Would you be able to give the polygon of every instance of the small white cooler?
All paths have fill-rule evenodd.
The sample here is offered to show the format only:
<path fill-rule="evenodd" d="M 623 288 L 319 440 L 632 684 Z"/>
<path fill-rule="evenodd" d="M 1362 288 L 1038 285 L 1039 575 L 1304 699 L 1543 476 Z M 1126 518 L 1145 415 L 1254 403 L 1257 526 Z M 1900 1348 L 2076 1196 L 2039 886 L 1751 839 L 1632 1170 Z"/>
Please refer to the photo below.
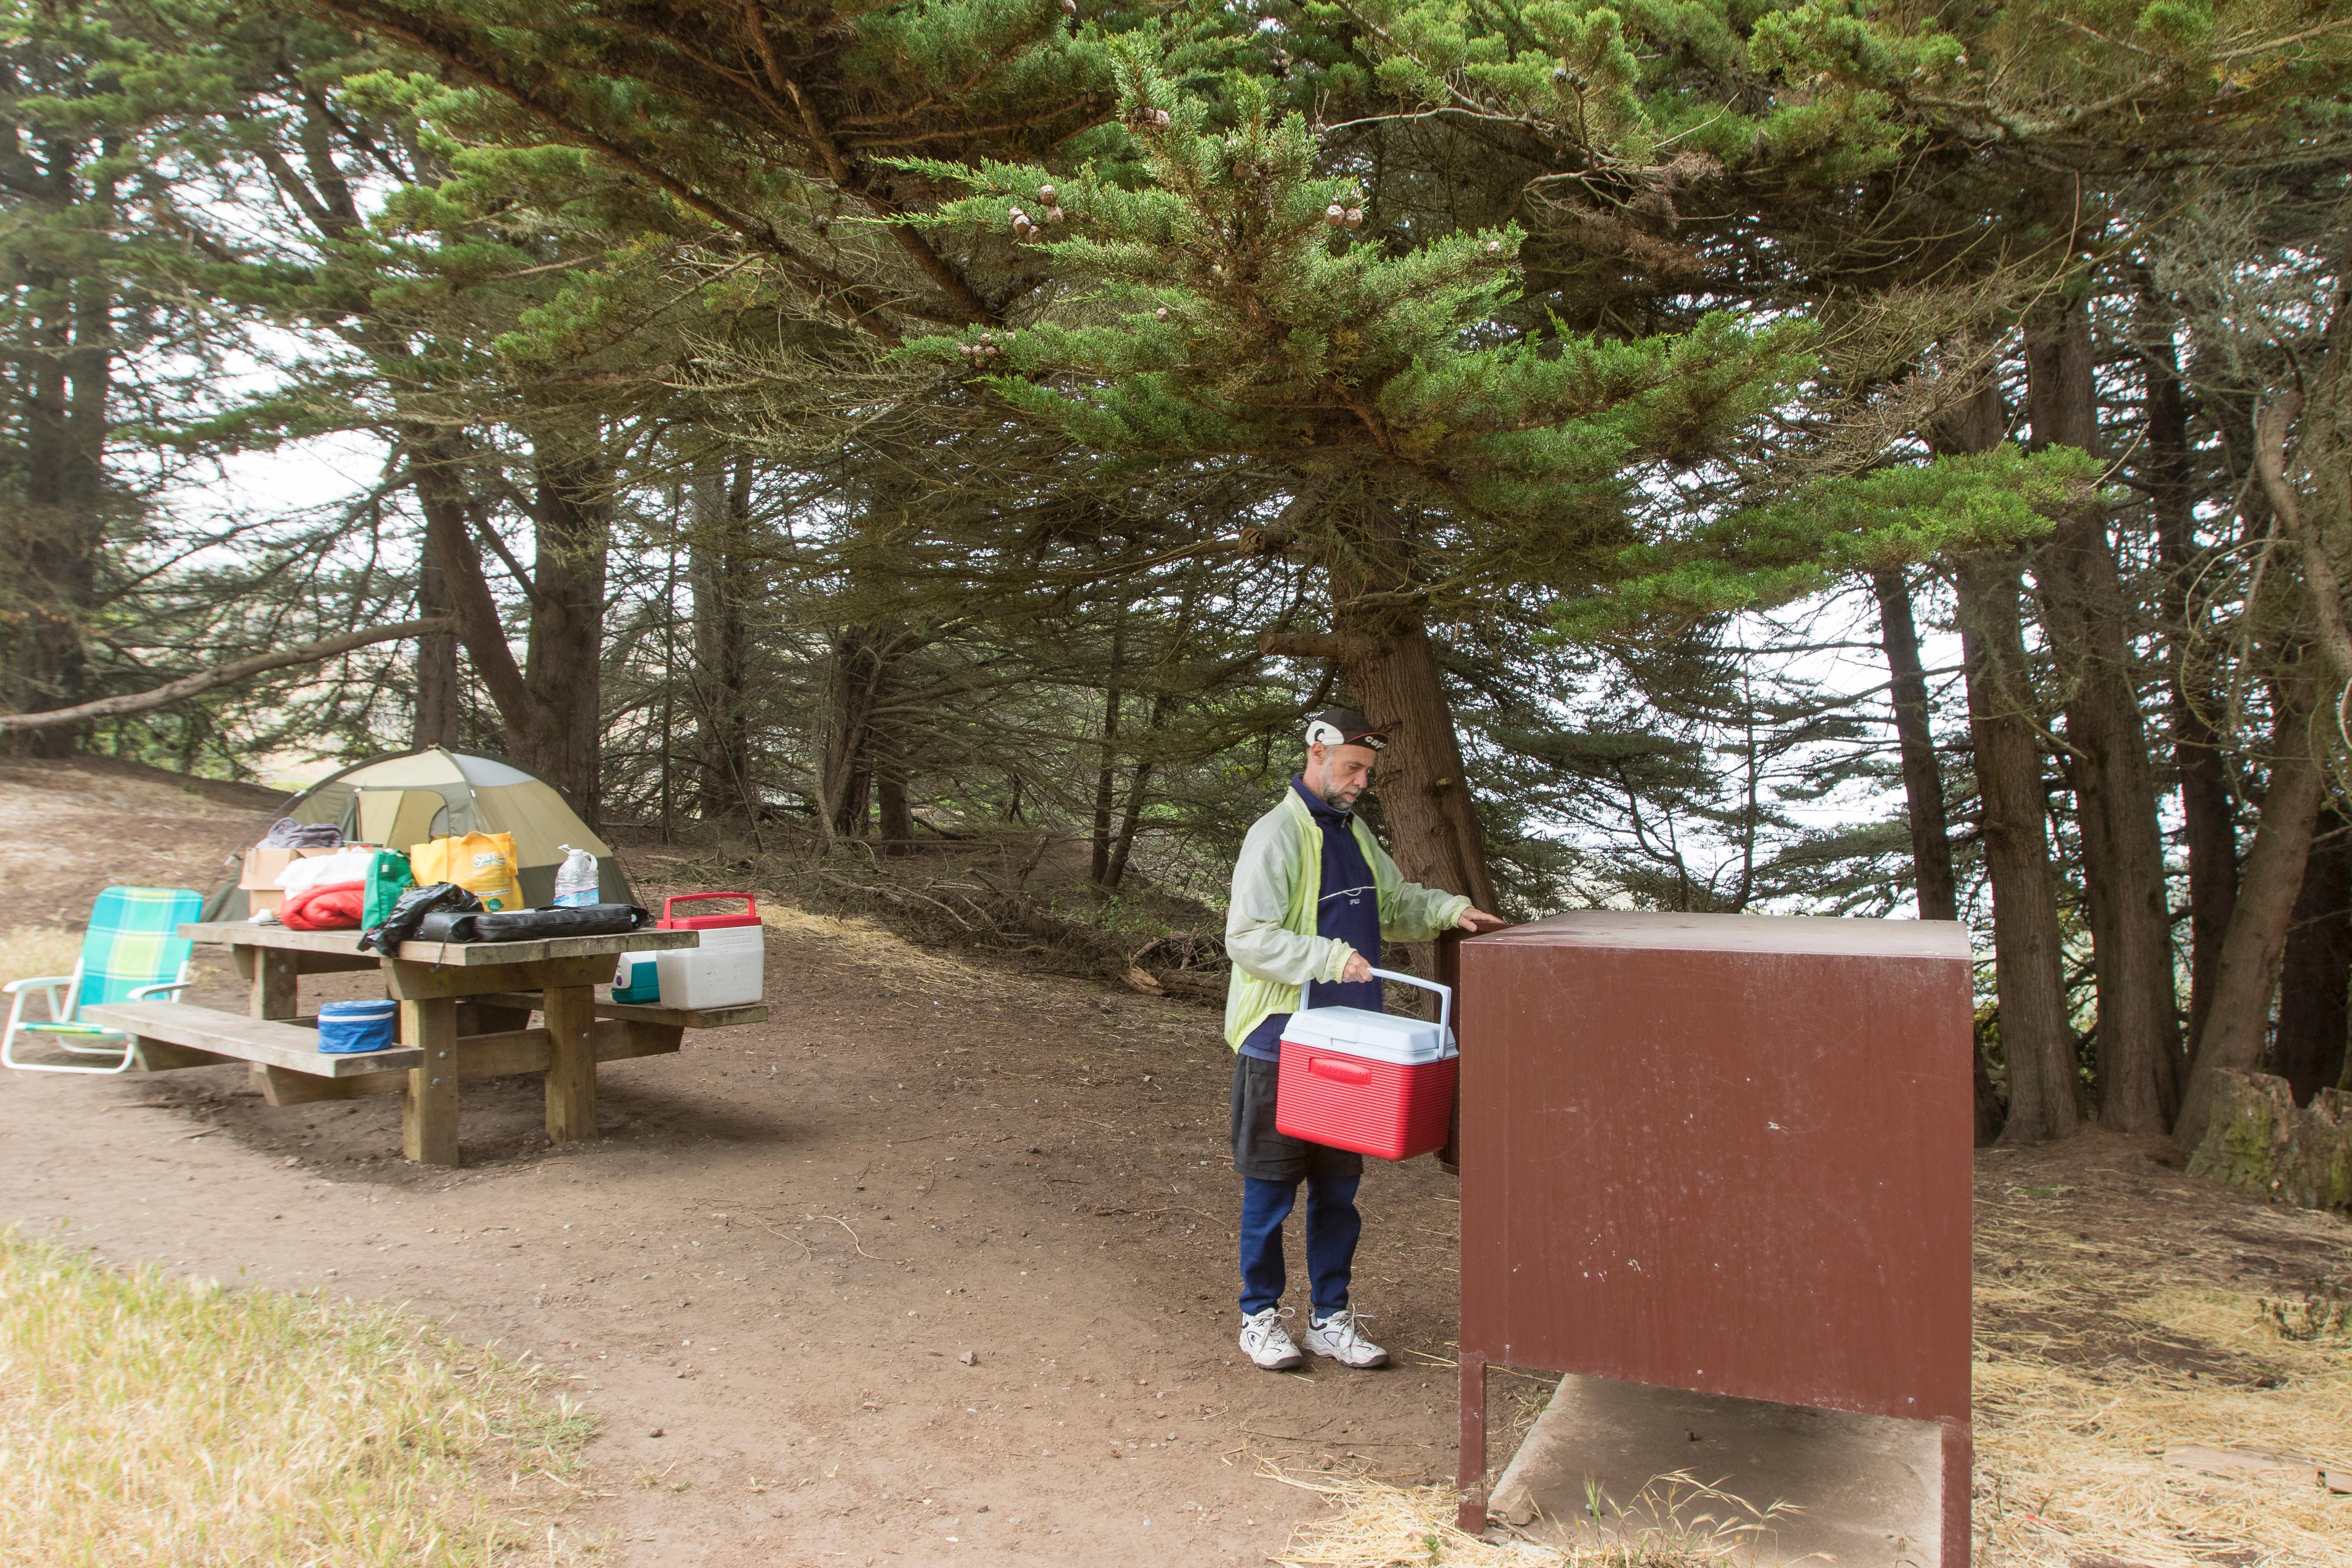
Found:
<path fill-rule="evenodd" d="M 614 1001 L 648 1003 L 667 1009 L 706 1010 L 755 1004 L 763 996 L 764 935 L 754 896 L 747 892 L 709 892 L 667 898 L 657 929 L 695 931 L 698 938 L 698 947 L 625 956 L 624 971 L 613 993 Z M 678 915 L 676 906 L 718 900 L 740 900 L 745 907 L 738 912 Z M 649 960 L 658 984 L 654 996 L 646 997 L 642 973 Z"/>

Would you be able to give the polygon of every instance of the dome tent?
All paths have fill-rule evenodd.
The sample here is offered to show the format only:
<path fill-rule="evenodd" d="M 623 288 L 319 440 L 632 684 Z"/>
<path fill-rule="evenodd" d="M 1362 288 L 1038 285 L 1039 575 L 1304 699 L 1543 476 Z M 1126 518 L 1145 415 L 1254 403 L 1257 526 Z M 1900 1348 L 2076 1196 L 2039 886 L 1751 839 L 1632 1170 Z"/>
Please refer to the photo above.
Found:
<path fill-rule="evenodd" d="M 281 813 L 299 823 L 334 825 L 349 842 L 376 843 L 404 851 L 433 838 L 476 831 L 512 835 L 525 903 L 534 908 L 550 905 L 563 845 L 588 850 L 598 858 L 600 900 L 632 902 L 635 897 L 609 844 L 587 826 L 551 784 L 502 760 L 436 748 L 370 759 L 338 772 L 295 796 Z M 251 912 L 235 868 L 226 883 L 207 900 L 205 920 L 243 920 Z"/>

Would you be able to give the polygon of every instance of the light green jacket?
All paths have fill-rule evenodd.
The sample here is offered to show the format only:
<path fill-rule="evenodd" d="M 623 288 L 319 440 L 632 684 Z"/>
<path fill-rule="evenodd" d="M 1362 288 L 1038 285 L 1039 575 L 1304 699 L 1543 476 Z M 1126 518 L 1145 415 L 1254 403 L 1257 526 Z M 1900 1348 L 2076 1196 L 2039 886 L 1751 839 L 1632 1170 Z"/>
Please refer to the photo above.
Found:
<path fill-rule="evenodd" d="M 1286 788 L 1282 800 L 1252 826 L 1235 866 L 1224 939 L 1231 963 L 1224 1035 L 1234 1051 L 1268 1016 L 1297 1010 L 1306 983 L 1337 983 L 1354 950 L 1342 941 L 1316 934 L 1321 877 L 1321 830 L 1295 788 Z M 1382 933 L 1390 941 L 1423 942 L 1454 926 L 1471 900 L 1406 881 L 1360 816 L 1352 822 L 1353 832 L 1375 879 Z M 1377 965 L 1380 953 L 1363 955 Z"/>

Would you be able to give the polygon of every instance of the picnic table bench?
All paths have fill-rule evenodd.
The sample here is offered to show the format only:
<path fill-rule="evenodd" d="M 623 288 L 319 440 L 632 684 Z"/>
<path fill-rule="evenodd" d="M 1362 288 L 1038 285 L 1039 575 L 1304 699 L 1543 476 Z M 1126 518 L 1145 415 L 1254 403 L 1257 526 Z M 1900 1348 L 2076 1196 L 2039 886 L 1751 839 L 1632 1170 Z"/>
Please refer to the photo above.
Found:
<path fill-rule="evenodd" d="M 178 928 L 193 942 L 226 946 L 249 989 L 247 1015 L 173 1002 L 121 1003 L 86 1008 L 89 1020 L 134 1037 L 136 1064 L 151 1072 L 246 1061 L 267 1102 L 276 1106 L 396 1092 L 403 1094 L 403 1152 L 412 1162 L 457 1165 L 458 1086 L 464 1080 L 521 1074 L 543 1076 L 549 1140 L 561 1144 L 596 1137 L 596 1068 L 601 1062 L 677 1052 L 685 1029 L 758 1022 L 768 1015 L 763 1005 L 696 1010 L 597 1002 L 593 987 L 611 979 L 619 953 L 696 947 L 697 932 L 662 930 L 503 942 L 406 942 L 388 958 L 358 951 L 356 931 L 305 931 L 247 922 L 202 922 Z M 384 1050 L 349 1054 L 320 1051 L 315 1019 L 298 1011 L 301 975 L 380 969 L 387 994 L 400 1004 L 399 1044 Z M 538 1028 L 526 1026 L 534 1011 L 545 1019 Z"/>

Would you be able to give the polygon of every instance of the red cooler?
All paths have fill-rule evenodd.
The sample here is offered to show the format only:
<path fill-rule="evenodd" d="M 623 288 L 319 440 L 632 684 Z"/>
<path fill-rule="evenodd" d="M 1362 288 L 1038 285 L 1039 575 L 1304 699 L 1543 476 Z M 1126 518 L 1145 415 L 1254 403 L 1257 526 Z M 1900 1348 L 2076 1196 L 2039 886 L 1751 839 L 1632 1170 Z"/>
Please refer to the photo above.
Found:
<path fill-rule="evenodd" d="M 1458 1066 L 1456 1047 L 1449 1026 L 1451 991 L 1409 974 L 1375 969 L 1372 974 L 1439 993 L 1442 1016 L 1437 1023 L 1341 1006 L 1309 1008 L 1294 1013 L 1282 1036 L 1276 1109 L 1276 1129 L 1286 1135 L 1388 1160 L 1402 1160 L 1441 1149 L 1448 1137 Z"/>

